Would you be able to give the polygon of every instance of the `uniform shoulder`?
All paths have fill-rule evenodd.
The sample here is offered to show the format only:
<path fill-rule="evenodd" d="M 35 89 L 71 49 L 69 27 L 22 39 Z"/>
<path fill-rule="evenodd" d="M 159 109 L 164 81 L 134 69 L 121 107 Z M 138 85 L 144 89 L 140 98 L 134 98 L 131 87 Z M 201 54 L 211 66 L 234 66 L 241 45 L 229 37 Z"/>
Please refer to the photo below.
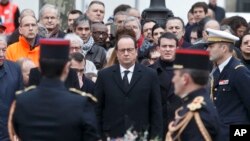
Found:
<path fill-rule="evenodd" d="M 202 106 L 206 104 L 204 100 L 204 97 L 202 96 L 198 96 L 194 98 L 192 102 L 187 105 L 187 107 L 190 111 L 194 111 L 198 110 L 202 108 Z"/>
<path fill-rule="evenodd" d="M 96 103 L 97 102 L 97 98 L 92 95 L 88 93 L 86 93 L 75 88 L 69 88 L 69 91 L 72 93 L 80 95 L 86 97 L 90 98 L 92 101 Z"/>
<path fill-rule="evenodd" d="M 16 91 L 16 95 L 19 95 L 32 90 L 36 88 L 36 87 L 37 86 L 33 85 L 31 86 L 30 86 L 26 88 L 23 90 Z"/>

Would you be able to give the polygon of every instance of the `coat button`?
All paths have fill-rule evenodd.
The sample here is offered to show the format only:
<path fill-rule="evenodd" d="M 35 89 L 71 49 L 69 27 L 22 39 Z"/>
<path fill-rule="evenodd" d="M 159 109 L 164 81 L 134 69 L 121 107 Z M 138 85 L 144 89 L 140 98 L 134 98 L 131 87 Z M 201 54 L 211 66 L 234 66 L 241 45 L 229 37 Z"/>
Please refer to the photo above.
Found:
<path fill-rule="evenodd" d="M 219 89 L 215 88 L 214 87 L 214 91 L 217 91 Z"/>
<path fill-rule="evenodd" d="M 225 88 L 223 88 L 223 91 L 225 91 Z"/>
<path fill-rule="evenodd" d="M 214 100 L 217 100 L 216 96 L 215 98 L 214 96 Z"/>

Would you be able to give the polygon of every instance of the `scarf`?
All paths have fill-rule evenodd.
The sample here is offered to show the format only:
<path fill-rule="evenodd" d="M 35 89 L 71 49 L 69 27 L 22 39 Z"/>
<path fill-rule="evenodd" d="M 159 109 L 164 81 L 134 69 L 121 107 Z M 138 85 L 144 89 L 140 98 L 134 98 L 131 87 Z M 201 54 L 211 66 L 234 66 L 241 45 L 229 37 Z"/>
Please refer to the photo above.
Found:
<path fill-rule="evenodd" d="M 83 48 L 83 55 L 86 56 L 86 55 L 91 49 L 94 44 L 94 39 L 90 36 L 87 42 L 83 45 L 82 50 Z"/>

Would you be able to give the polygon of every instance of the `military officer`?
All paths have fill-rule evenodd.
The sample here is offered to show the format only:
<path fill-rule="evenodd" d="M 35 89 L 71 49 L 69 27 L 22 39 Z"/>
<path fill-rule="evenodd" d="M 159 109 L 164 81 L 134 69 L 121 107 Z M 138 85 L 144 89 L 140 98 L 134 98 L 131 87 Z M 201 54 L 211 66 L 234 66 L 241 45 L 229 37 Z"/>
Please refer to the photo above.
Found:
<path fill-rule="evenodd" d="M 40 62 L 40 67 L 43 78 L 38 86 L 32 86 L 22 91 L 17 93 L 16 101 L 12 104 L 9 126 L 10 135 L 13 140 L 13 135 L 24 141 L 32 141 L 36 140 L 43 141 L 53 140 L 62 141 L 96 141 L 98 138 L 97 134 L 96 121 L 93 106 L 88 99 L 88 95 L 75 89 L 67 90 L 63 82 L 66 78 L 69 71 L 69 41 L 61 39 L 41 39 L 40 41 L 41 47 L 39 64 Z M 92 96 L 93 100 L 95 100 Z"/>
<path fill-rule="evenodd" d="M 227 32 L 216 30 L 211 29 L 207 29 L 208 33 L 208 48 L 210 59 L 215 65 L 212 73 L 213 77 L 211 84 L 211 97 L 213 100 L 218 111 L 220 117 L 223 123 L 228 126 L 234 124 L 250 124 L 250 93 L 249 95 L 250 89 L 249 85 L 250 83 L 250 73 L 248 69 L 243 65 L 237 59 L 232 56 L 234 44 L 235 41 L 239 40 L 239 38 Z M 229 132 L 229 129 L 226 131 Z"/>
<path fill-rule="evenodd" d="M 175 117 L 174 121 L 170 122 L 168 132 L 166 136 L 166 141 L 175 141 L 179 140 L 184 141 L 220 141 L 221 135 L 221 125 L 218 114 L 210 98 L 209 97 L 209 93 L 205 87 L 208 81 L 209 77 L 209 64 L 208 66 L 209 58 L 208 51 L 200 50 L 180 49 L 176 51 L 176 58 L 173 65 L 174 71 L 174 76 L 172 80 L 175 90 L 175 94 L 182 98 L 183 102 L 182 107 L 176 110 Z"/>

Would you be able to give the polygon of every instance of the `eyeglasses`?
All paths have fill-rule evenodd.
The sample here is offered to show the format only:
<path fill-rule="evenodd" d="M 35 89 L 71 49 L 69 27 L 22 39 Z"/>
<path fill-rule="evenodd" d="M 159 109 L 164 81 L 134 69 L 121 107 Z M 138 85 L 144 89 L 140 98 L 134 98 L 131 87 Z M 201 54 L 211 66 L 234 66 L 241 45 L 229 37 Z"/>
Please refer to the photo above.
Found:
<path fill-rule="evenodd" d="M 84 72 L 84 68 L 80 69 L 76 68 L 70 68 L 73 70 L 80 73 Z"/>
<path fill-rule="evenodd" d="M 122 49 L 118 49 L 118 52 L 123 53 L 125 53 L 127 50 L 128 53 L 132 53 L 135 49 L 136 48 L 126 48 Z"/>

